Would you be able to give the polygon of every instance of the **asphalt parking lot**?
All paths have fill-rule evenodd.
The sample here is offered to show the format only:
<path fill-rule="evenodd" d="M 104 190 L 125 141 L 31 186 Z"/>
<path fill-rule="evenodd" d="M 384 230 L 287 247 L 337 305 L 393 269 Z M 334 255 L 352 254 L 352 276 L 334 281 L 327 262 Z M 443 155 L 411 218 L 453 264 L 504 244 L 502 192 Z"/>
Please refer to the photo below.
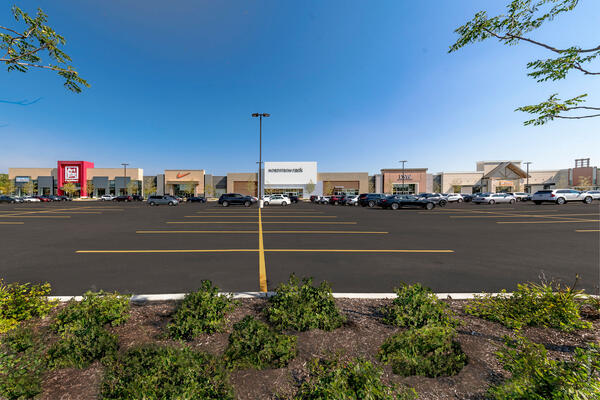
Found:
<path fill-rule="evenodd" d="M 0 276 L 8 282 L 51 282 L 55 295 L 74 295 L 89 290 L 116 290 L 126 293 L 179 293 L 194 290 L 202 279 L 210 279 L 223 290 L 236 292 L 270 290 L 293 274 L 329 281 L 335 292 L 389 292 L 400 282 L 421 282 L 439 292 L 469 292 L 511 290 L 522 281 L 539 281 L 540 276 L 572 284 L 576 275 L 581 276 L 578 287 L 594 292 L 600 281 L 600 204 L 535 205 L 529 202 L 512 205 L 492 205 L 454 204 L 429 211 L 418 209 L 389 210 L 306 204 L 266 207 L 260 214 L 256 207 L 220 207 L 214 203 L 151 207 L 143 203 L 88 202 L 0 205 L 0 227 L 1 241 Z"/>

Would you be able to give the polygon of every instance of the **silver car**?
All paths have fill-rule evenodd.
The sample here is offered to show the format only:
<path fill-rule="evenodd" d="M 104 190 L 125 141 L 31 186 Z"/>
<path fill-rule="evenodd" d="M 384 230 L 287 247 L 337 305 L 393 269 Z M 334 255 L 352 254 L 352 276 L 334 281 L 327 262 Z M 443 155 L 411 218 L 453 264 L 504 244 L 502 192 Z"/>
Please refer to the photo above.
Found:
<path fill-rule="evenodd" d="M 346 205 L 353 206 L 358 206 L 358 195 L 353 195 L 355 196 L 349 196 L 346 201 Z"/>
<path fill-rule="evenodd" d="M 160 205 L 164 205 L 175 206 L 179 204 L 179 202 L 176 198 L 169 195 L 153 195 L 155 196 L 150 196 L 147 201 L 147 203 L 151 206 Z"/>
<path fill-rule="evenodd" d="M 591 195 L 592 199 L 595 200 L 600 200 L 600 190 L 589 190 L 591 191 L 586 191 L 585 194 Z"/>
<path fill-rule="evenodd" d="M 516 198 L 510 194 L 504 193 L 486 193 L 488 194 L 483 194 L 479 196 L 472 199 L 472 202 L 478 204 L 487 204 L 506 203 L 513 204 L 516 202 Z"/>
<path fill-rule="evenodd" d="M 535 193 L 532 197 L 532 201 L 536 204 L 541 204 L 544 202 L 550 202 L 555 203 L 561 205 L 571 201 L 580 201 L 586 204 L 592 203 L 593 199 L 592 195 L 572 189 L 558 189 L 554 190 L 541 190 Z"/>

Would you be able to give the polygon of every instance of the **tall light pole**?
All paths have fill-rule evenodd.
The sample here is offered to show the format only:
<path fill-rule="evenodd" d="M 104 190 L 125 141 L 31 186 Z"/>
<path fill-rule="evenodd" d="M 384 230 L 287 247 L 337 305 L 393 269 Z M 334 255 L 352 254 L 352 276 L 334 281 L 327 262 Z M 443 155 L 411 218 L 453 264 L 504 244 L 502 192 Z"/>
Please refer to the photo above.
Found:
<path fill-rule="evenodd" d="M 124 185 L 125 185 L 126 179 L 126 175 L 127 177 L 126 173 L 127 167 L 129 164 L 130 163 L 121 163 L 122 166 L 123 164 L 124 170 L 124 182 L 123 180 Z M 124 189 L 125 193 L 126 195 L 127 193 L 126 185 Z"/>
<path fill-rule="evenodd" d="M 528 193 L 530 192 L 529 183 L 529 165 L 533 162 L 527 162 L 523 163 L 526 164 L 527 168 L 526 186 L 527 192 Z"/>
<path fill-rule="evenodd" d="M 405 185 L 405 162 L 406 164 L 407 160 L 401 160 L 400 163 L 402 163 L 402 188 L 403 194 L 406 190 Z"/>
<path fill-rule="evenodd" d="M 263 207 L 262 183 L 261 175 L 262 167 L 262 118 L 270 117 L 270 114 L 266 113 L 253 113 L 251 117 L 259 117 L 259 158 L 258 181 L 258 192 L 257 194 L 259 198 L 259 208 Z"/>

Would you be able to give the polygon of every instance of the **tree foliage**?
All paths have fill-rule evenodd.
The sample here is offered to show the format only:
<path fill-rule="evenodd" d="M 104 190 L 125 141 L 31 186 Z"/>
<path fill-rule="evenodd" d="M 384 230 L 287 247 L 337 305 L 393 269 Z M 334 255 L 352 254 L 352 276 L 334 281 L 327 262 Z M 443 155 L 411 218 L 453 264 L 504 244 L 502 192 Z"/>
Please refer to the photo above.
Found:
<path fill-rule="evenodd" d="M 82 92 L 82 87 L 90 86 L 78 73 L 71 64 L 71 59 L 61 48 L 66 42 L 65 38 L 56 32 L 46 24 L 48 17 L 42 10 L 38 8 L 36 15 L 32 16 L 13 5 L 12 14 L 17 24 L 25 25 L 22 31 L 16 27 L 0 26 L 0 61 L 6 65 L 8 71 L 26 72 L 31 68 L 44 69 L 54 71 L 64 79 L 64 87 L 76 93 Z"/>
<path fill-rule="evenodd" d="M 477 12 L 472 19 L 454 31 L 461 37 L 450 47 L 449 52 L 453 52 L 473 43 L 495 38 L 501 43 L 507 45 L 515 45 L 525 42 L 545 49 L 553 53 L 553 57 L 531 61 L 527 65 L 528 75 L 538 82 L 564 80 L 570 72 L 575 70 L 587 75 L 600 75 L 600 71 L 596 72 L 591 70 L 590 64 L 600 56 L 600 45 L 593 47 L 585 48 L 575 45 L 565 48 L 558 48 L 531 38 L 529 34 L 539 28 L 546 22 L 552 21 L 560 14 L 573 10 L 578 4 L 580 0 L 512 0 L 507 7 L 507 13 L 491 17 L 484 11 Z M 596 117 L 600 116 L 600 107 L 581 106 L 587 94 L 582 94 L 562 101 L 555 92 L 547 100 L 538 104 L 519 107 L 515 110 L 531 114 L 537 117 L 524 122 L 525 125 L 542 125 L 557 118 L 564 119 L 580 119 Z"/>
<path fill-rule="evenodd" d="M 66 182 L 61 189 L 64 192 L 70 197 L 72 197 L 75 192 L 77 191 L 77 188 L 75 184 L 71 182 Z"/>

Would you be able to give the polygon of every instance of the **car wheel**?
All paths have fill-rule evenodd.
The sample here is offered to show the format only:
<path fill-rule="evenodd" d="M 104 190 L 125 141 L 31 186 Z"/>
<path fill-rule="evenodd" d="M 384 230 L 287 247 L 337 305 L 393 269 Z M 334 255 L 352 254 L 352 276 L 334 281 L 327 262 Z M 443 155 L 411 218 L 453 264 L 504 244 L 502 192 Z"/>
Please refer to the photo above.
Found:
<path fill-rule="evenodd" d="M 245 201 L 244 204 L 245 207 L 249 207 L 251 204 L 251 202 L 249 201 Z"/>
<path fill-rule="evenodd" d="M 433 203 L 429 202 L 427 202 L 425 208 L 428 210 L 430 210 L 434 208 L 436 206 Z"/>
<path fill-rule="evenodd" d="M 170 206 L 174 206 L 174 202 L 171 201 L 167 204 Z"/>
<path fill-rule="evenodd" d="M 263 204 L 265 205 L 263 206 L 268 206 L 269 204 L 268 200 L 267 202 L 266 200 Z"/>
<path fill-rule="evenodd" d="M 15 202 L 16 201 L 12 200 L 11 199 L 10 204 L 14 204 Z"/>
<path fill-rule="evenodd" d="M 565 199 L 561 197 L 560 197 L 556 200 L 556 204 L 561 205 L 565 204 Z"/>
<path fill-rule="evenodd" d="M 287 206 L 287 204 L 284 200 L 281 204 L 283 206 Z"/>
<path fill-rule="evenodd" d="M 358 203 L 354 203 L 354 206 L 358 206 L 359 204 Z"/>
<path fill-rule="evenodd" d="M 222 205 L 224 206 L 222 207 L 227 207 L 229 206 L 229 202 L 227 201 L 223 201 Z"/>
<path fill-rule="evenodd" d="M 371 208 L 375 206 L 375 202 L 373 201 L 369 201 L 368 204 L 369 207 Z"/>
<path fill-rule="evenodd" d="M 586 197 L 585 197 L 583 201 L 586 204 L 591 204 L 593 199 L 591 198 L 593 197 L 588 197 L 590 196 Z"/>
<path fill-rule="evenodd" d="M 336 201 L 332 204 L 337 205 L 340 203 L 337 201 Z"/>
<path fill-rule="evenodd" d="M 490 200 L 488 204 L 492 205 L 495 204 L 495 200 Z"/>
<path fill-rule="evenodd" d="M 151 206 L 155 206 L 155 202 L 150 202 L 149 205 Z"/>
<path fill-rule="evenodd" d="M 463 201 L 464 200 L 459 198 L 457 201 L 458 203 L 462 203 Z"/>
<path fill-rule="evenodd" d="M 517 201 L 515 199 L 511 199 L 509 202 L 511 204 L 513 204 Z"/>
<path fill-rule="evenodd" d="M 439 206 L 441 207 L 445 207 L 447 205 L 447 201 L 442 199 L 442 200 L 439 201 Z"/>
<path fill-rule="evenodd" d="M 399 204 L 397 203 L 392 203 L 391 206 L 392 209 L 395 210 L 399 209 Z"/>
<path fill-rule="evenodd" d="M 118 201 L 116 199 L 112 199 L 113 203 L 114 202 Z"/>
<path fill-rule="evenodd" d="M 540 201 L 535 201 L 533 202 L 537 205 L 541 205 L 543 203 Z"/>

